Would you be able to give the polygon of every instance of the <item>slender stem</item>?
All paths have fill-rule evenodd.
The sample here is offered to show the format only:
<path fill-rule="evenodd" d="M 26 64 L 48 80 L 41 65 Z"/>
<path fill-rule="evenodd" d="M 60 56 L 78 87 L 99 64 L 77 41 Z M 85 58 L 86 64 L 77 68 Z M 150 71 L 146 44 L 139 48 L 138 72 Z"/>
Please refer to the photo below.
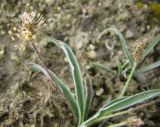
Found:
<path fill-rule="evenodd" d="M 131 79 L 133 75 L 137 65 L 137 63 L 134 63 L 133 67 L 128 78 L 122 91 L 120 95 L 119 94 L 119 98 L 123 97 L 129 85 Z"/>
<path fill-rule="evenodd" d="M 128 124 L 126 123 L 128 122 L 124 121 L 123 122 L 116 124 L 114 124 L 106 127 L 120 127 Z"/>
<path fill-rule="evenodd" d="M 51 83 L 54 88 L 57 89 L 57 87 L 51 77 L 51 75 L 48 70 L 44 60 L 43 59 L 37 49 L 36 45 L 32 42 L 31 41 L 31 45 L 33 49 L 37 55 L 40 61 L 42 66 L 43 66 L 50 78 Z"/>

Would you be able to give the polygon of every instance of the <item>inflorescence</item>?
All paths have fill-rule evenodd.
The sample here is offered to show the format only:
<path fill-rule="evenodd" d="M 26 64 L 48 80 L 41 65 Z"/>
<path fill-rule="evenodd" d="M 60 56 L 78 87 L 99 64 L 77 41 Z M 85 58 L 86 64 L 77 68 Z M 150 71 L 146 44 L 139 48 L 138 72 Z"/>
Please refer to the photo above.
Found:
<path fill-rule="evenodd" d="M 32 42 L 33 41 L 37 38 L 37 33 L 39 33 L 39 32 L 43 27 L 44 29 L 45 24 L 45 20 L 43 16 L 38 13 L 34 11 L 29 12 L 25 11 L 20 17 L 21 21 L 21 25 L 17 28 L 18 27 L 13 27 L 11 31 L 10 29 L 8 32 L 11 37 L 12 40 L 15 40 L 16 36 L 19 40 L 20 38 L 20 43 L 15 45 L 15 46 L 18 50 L 23 51 L 25 50 L 27 44 Z"/>

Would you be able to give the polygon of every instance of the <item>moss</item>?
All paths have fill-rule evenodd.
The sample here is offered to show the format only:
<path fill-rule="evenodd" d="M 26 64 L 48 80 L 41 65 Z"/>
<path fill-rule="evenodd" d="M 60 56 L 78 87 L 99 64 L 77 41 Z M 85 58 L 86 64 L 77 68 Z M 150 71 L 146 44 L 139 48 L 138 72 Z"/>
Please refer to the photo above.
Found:
<path fill-rule="evenodd" d="M 160 19 L 160 3 L 155 2 L 145 3 L 141 2 L 143 1 L 137 1 L 135 4 L 137 8 L 141 9 L 146 5 L 151 9 L 153 16 L 159 19 Z"/>
<path fill-rule="evenodd" d="M 137 2 L 136 3 L 137 8 L 139 8 L 139 9 L 144 7 L 145 4 L 139 1 Z"/>
<path fill-rule="evenodd" d="M 160 19 L 160 4 L 155 2 L 151 3 L 149 5 L 152 11 L 154 16 L 159 19 Z"/>

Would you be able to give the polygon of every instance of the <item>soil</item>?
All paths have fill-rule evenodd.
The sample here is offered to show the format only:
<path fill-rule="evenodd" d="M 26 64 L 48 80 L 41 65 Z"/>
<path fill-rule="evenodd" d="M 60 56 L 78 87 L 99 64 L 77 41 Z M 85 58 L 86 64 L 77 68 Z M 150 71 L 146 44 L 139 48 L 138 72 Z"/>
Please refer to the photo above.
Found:
<path fill-rule="evenodd" d="M 160 34 L 159 26 L 160 26 L 159 18 L 147 4 L 140 7 L 136 5 L 138 4 L 133 0 L 55 0 L 1 0 L 0 7 L 0 39 L 0 127 L 71 127 L 75 125 L 74 117 L 62 95 L 55 89 L 50 86 L 50 81 L 48 81 L 46 77 L 39 73 L 33 73 L 27 63 L 33 62 L 35 63 L 39 63 L 38 59 L 31 48 L 29 47 L 23 52 L 19 52 L 13 47 L 19 40 L 13 41 L 11 40 L 8 34 L 8 30 L 20 23 L 19 15 L 23 13 L 26 10 L 33 10 L 39 12 L 45 17 L 47 26 L 43 34 L 48 35 L 65 42 L 71 46 L 77 58 L 81 68 L 84 79 L 91 82 L 94 89 L 94 97 L 91 109 L 90 116 L 95 113 L 109 97 L 116 98 L 122 89 L 126 80 L 125 77 L 115 75 L 103 69 L 96 68 L 91 64 L 94 62 L 102 63 L 112 71 L 116 72 L 117 68 L 117 61 L 124 63 L 126 59 L 123 53 L 119 38 L 113 33 L 104 35 L 101 39 L 97 39 L 98 35 L 107 28 L 114 26 L 121 31 L 125 38 L 130 51 L 133 51 L 133 46 L 137 40 L 146 44 L 147 45 L 152 42 L 155 37 Z M 62 51 L 53 45 L 46 43 L 40 36 L 39 41 L 39 47 L 42 55 L 46 62 L 48 67 L 61 77 L 69 86 L 73 90 L 74 90 L 68 64 Z M 132 114 L 118 118 L 111 119 L 94 126 L 97 127 L 103 127 L 107 126 L 111 123 L 115 123 L 120 122 L 131 116 L 136 116 L 144 121 L 146 127 L 160 127 L 160 109 L 159 104 L 156 104 Z M 130 86 L 127 91 L 126 95 L 131 95 L 146 90 L 160 88 L 159 68 L 156 68 L 132 80 Z M 160 52 L 158 44 L 155 49 L 145 60 L 144 64 L 148 64 L 158 60 Z"/>

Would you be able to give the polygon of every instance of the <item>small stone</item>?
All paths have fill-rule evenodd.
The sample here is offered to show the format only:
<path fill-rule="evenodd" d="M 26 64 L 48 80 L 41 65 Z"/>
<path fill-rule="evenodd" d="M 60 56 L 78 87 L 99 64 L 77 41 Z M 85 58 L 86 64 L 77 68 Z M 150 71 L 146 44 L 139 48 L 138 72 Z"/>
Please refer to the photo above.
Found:
<path fill-rule="evenodd" d="M 0 32 L 1 35 L 5 35 L 6 32 L 3 30 Z"/>
<path fill-rule="evenodd" d="M 126 33 L 126 38 L 129 39 L 133 38 L 134 35 L 132 31 L 131 30 L 127 30 Z"/>
<path fill-rule="evenodd" d="M 89 70 L 91 67 L 92 66 L 86 65 L 85 68 L 87 70 Z"/>
<path fill-rule="evenodd" d="M 45 0 L 45 2 L 49 5 L 51 5 L 56 1 L 52 0 Z"/>
<path fill-rule="evenodd" d="M 140 118 L 134 117 L 130 117 L 129 119 L 128 117 L 127 124 L 128 126 L 131 127 L 138 127 L 144 125 L 144 120 L 143 122 Z"/>
<path fill-rule="evenodd" d="M 100 88 L 97 92 L 96 90 L 96 95 L 99 96 L 104 92 L 104 89 Z"/>
<path fill-rule="evenodd" d="M 10 29 L 8 32 L 9 35 L 13 35 L 13 33 Z"/>
<path fill-rule="evenodd" d="M 95 59 L 97 55 L 97 53 L 93 50 L 87 52 L 87 57 L 91 59 Z"/>
<path fill-rule="evenodd" d="M 64 62 L 68 63 L 69 62 L 67 57 L 65 57 L 64 60 Z"/>
<path fill-rule="evenodd" d="M 15 39 L 12 35 L 11 39 L 14 41 L 15 41 Z"/>
<path fill-rule="evenodd" d="M 151 26 L 149 25 L 146 26 L 147 31 L 149 31 L 151 28 Z"/>
<path fill-rule="evenodd" d="M 141 33 L 144 33 L 146 31 L 145 27 L 141 27 L 140 30 Z"/>
<path fill-rule="evenodd" d="M 71 26 L 68 22 L 66 25 L 66 27 L 70 27 Z"/>
<path fill-rule="evenodd" d="M 13 31 L 15 31 L 16 33 L 17 29 L 16 27 L 15 27 L 13 27 Z"/>
<path fill-rule="evenodd" d="M 92 44 L 91 43 L 88 47 L 89 50 L 94 50 L 95 48 L 96 47 Z"/>

